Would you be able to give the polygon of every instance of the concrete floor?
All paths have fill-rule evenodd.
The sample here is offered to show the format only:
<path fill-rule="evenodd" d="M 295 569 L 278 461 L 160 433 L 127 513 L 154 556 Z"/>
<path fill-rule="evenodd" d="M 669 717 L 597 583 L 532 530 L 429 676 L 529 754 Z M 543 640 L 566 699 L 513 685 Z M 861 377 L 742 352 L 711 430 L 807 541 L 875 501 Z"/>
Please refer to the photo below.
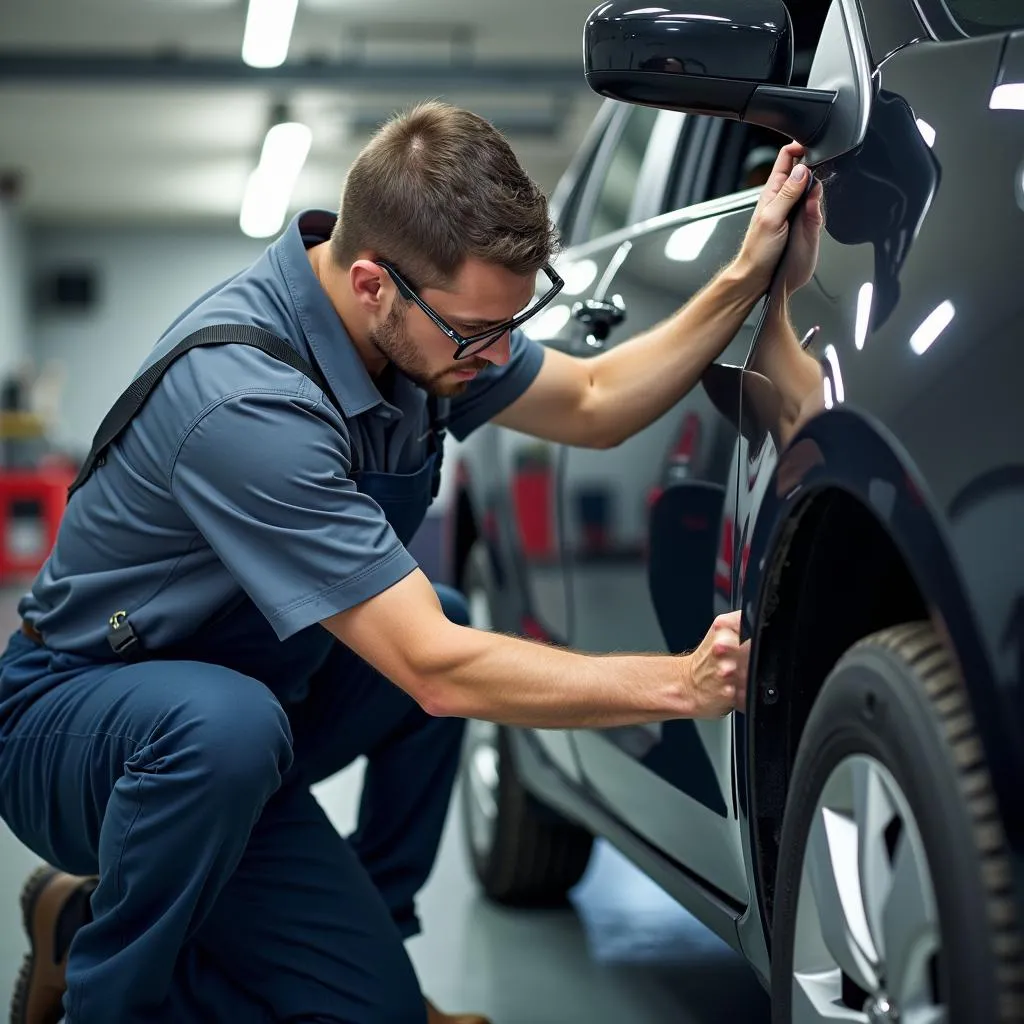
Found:
<path fill-rule="evenodd" d="M 553 912 L 515 912 L 489 904 L 476 891 L 462 844 L 457 799 L 453 805 L 437 866 L 420 900 L 425 932 L 408 945 L 424 989 L 443 1009 L 480 1011 L 493 1017 L 495 1024 L 732 1024 L 767 1024 L 770 1018 L 767 997 L 744 962 L 606 844 L 598 843 L 590 869 L 573 894 L 572 908 Z M 0 821 L 0 1019 L 5 1021 L 11 986 L 25 948 L 17 904 L 21 882 L 38 860 L 18 843 Z M 317 794 L 339 830 L 348 833 L 354 822 L 362 771 L 359 763 L 318 788 Z M 4 637 L 13 621 L 13 600 L 5 594 L 0 597 L 0 626 Z"/>

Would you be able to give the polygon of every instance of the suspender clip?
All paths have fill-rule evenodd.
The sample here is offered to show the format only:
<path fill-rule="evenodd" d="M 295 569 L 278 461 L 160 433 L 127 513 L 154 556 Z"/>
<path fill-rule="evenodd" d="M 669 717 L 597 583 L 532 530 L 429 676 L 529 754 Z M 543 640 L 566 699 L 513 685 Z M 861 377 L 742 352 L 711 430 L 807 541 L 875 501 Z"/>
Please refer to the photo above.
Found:
<path fill-rule="evenodd" d="M 116 655 L 126 661 L 133 661 L 138 659 L 142 654 L 141 641 L 128 620 L 126 611 L 122 610 L 113 614 L 108 621 L 107 641 Z"/>

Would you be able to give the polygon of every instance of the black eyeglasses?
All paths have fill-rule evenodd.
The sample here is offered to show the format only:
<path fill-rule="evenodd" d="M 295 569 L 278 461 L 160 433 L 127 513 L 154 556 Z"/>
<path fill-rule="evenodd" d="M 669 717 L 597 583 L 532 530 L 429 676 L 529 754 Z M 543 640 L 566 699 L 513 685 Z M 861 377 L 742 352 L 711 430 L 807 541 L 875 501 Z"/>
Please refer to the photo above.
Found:
<path fill-rule="evenodd" d="M 541 311 L 564 288 L 564 282 L 548 263 L 542 269 L 552 283 L 550 289 L 532 306 L 505 322 L 491 326 L 476 334 L 467 336 L 456 330 L 423 300 L 397 270 L 387 262 L 378 260 L 377 264 L 387 272 L 404 298 L 413 301 L 443 333 L 447 335 L 456 346 L 454 360 L 460 360 L 479 353 L 495 343 L 506 333 L 517 328 Z"/>

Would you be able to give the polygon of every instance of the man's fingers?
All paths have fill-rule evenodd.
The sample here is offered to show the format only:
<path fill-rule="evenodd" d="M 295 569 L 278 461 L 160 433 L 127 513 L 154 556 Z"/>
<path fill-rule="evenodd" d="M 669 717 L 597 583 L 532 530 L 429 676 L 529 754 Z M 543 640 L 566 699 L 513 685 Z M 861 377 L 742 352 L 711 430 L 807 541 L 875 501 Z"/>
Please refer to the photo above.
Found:
<path fill-rule="evenodd" d="M 712 651 L 716 656 L 720 656 L 737 651 L 740 647 L 738 634 L 731 630 L 722 629 L 716 631 L 714 641 L 712 645 Z"/>
<path fill-rule="evenodd" d="M 775 197 L 788 179 L 796 161 L 804 155 L 804 148 L 800 143 L 792 142 L 781 148 L 775 162 L 762 191 L 762 198 L 766 203 Z"/>
<path fill-rule="evenodd" d="M 797 164 L 783 182 L 776 194 L 765 206 L 761 213 L 761 218 L 771 231 L 777 231 L 783 227 L 795 204 L 800 198 L 806 187 L 808 170 L 805 165 Z"/>
<path fill-rule="evenodd" d="M 819 226 L 823 221 L 823 213 L 821 203 L 823 192 L 823 187 L 820 181 L 816 181 L 812 188 L 805 205 L 804 215 L 813 226 Z"/>
<path fill-rule="evenodd" d="M 804 164 L 795 164 L 779 191 L 776 201 L 784 201 L 787 211 L 803 193 L 806 187 L 809 170 Z"/>
<path fill-rule="evenodd" d="M 728 629 L 738 633 L 740 627 L 741 611 L 737 609 L 732 611 L 718 615 L 714 621 L 713 628 L 718 629 Z"/>

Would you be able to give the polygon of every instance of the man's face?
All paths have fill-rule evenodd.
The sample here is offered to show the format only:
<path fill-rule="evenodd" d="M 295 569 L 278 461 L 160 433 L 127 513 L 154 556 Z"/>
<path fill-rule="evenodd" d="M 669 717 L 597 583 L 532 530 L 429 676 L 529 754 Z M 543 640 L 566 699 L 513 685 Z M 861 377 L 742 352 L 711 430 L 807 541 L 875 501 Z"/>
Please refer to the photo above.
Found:
<path fill-rule="evenodd" d="M 402 302 L 397 296 L 386 321 L 370 332 L 370 340 L 395 367 L 430 393 L 441 396 L 454 396 L 465 390 L 473 378 L 490 363 L 503 366 L 510 358 L 508 332 L 483 351 L 456 361 L 454 344 L 414 302 Z M 534 290 L 534 277 L 517 275 L 502 267 L 467 259 L 448 289 L 422 289 L 419 297 L 457 330 L 468 336 L 510 319 L 530 304 Z"/>

